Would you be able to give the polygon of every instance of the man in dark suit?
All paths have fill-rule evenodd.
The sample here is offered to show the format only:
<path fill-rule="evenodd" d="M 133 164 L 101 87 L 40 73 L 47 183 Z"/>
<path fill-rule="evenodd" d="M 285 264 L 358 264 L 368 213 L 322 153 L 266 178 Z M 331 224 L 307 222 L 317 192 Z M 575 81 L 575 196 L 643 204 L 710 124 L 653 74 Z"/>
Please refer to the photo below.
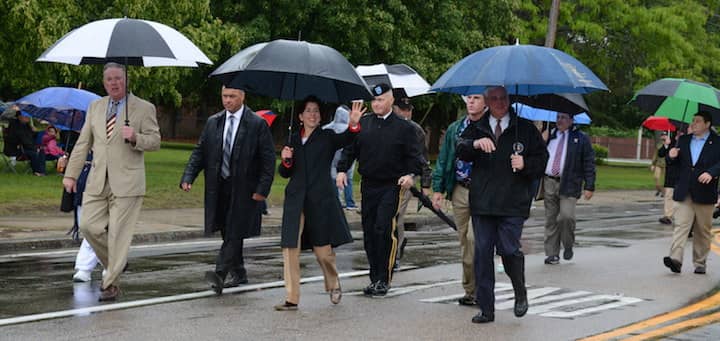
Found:
<path fill-rule="evenodd" d="M 663 262 L 672 272 L 677 273 L 681 272 L 684 246 L 687 240 L 689 231 L 695 222 L 693 245 L 693 261 L 696 274 L 705 274 L 707 256 L 710 249 L 712 236 L 711 231 L 713 208 L 717 201 L 718 176 L 720 175 L 720 137 L 709 129 L 712 125 L 712 116 L 707 112 L 701 111 L 694 116 L 691 124 L 692 134 L 681 136 L 677 147 L 670 149 L 667 160 L 672 164 L 678 163 L 679 173 L 672 198 L 677 204 L 677 209 L 675 213 L 675 225 L 669 257 L 664 257 Z"/>
<path fill-rule="evenodd" d="M 265 121 L 244 104 L 245 94 L 244 90 L 222 87 L 222 98 L 224 110 L 210 117 L 190 158 L 183 174 L 180 186 L 183 191 L 190 191 L 193 182 L 201 170 L 205 173 L 205 234 L 209 235 L 219 230 L 224 240 L 217 258 L 215 271 L 206 272 L 205 278 L 216 293 L 221 294 L 224 287 L 235 287 L 248 281 L 243 259 L 243 239 L 259 235 L 261 224 L 261 203 L 269 194 L 274 175 L 275 153 L 271 133 Z"/>
<path fill-rule="evenodd" d="M 476 301 L 481 311 L 471 319 L 475 323 L 486 323 L 494 321 L 494 306 L 495 268 L 493 262 L 495 251 L 501 256 L 505 271 L 511 279 L 515 295 L 514 314 L 518 317 L 524 316 L 528 309 L 528 305 L 524 274 L 524 255 L 521 249 L 520 240 L 524 221 L 528 218 L 532 199 L 531 190 L 532 183 L 542 175 L 548 158 L 544 143 L 536 127 L 527 120 L 521 119 L 510 109 L 508 95 L 505 87 L 489 87 L 484 96 L 490 112 L 465 129 L 458 142 L 457 155 L 463 161 L 472 161 L 471 181 L 469 197 L 475 243 L 474 264 L 476 283 Z"/>
<path fill-rule="evenodd" d="M 544 185 L 544 201 L 546 221 L 544 246 L 546 255 L 545 264 L 558 264 L 561 240 L 564 248 L 563 259 L 570 260 L 573 256 L 573 246 L 575 238 L 575 208 L 582 191 L 583 196 L 587 201 L 593 196 L 595 181 L 595 156 L 589 139 L 586 134 L 572 127 L 573 117 L 566 113 L 558 113 L 556 130 L 551 134 L 547 147 L 549 158 L 545 168 Z"/>

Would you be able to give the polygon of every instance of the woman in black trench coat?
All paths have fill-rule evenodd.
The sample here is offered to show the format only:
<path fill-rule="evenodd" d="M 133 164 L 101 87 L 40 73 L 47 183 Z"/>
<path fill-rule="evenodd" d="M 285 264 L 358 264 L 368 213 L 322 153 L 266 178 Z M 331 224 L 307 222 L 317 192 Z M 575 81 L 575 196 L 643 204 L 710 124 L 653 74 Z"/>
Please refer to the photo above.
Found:
<path fill-rule="evenodd" d="M 281 237 L 284 266 L 284 277 L 287 294 L 285 302 L 275 306 L 276 310 L 296 310 L 299 302 L 300 272 L 299 258 L 301 249 L 313 249 L 325 279 L 325 287 L 333 304 L 339 303 L 341 298 L 341 290 L 335 263 L 335 254 L 332 248 L 352 241 L 352 237 L 338 198 L 337 189 L 331 178 L 330 171 L 335 151 L 351 143 L 360 128 L 358 122 L 365 109 L 362 102 L 354 102 L 350 117 L 349 128 L 344 133 L 338 134 L 331 130 L 323 130 L 319 128 L 321 122 L 320 101 L 312 96 L 305 99 L 299 118 L 302 128 L 291 136 L 289 146 L 285 146 L 281 153 L 282 161 L 278 171 L 281 176 L 290 179 L 285 191 Z"/>

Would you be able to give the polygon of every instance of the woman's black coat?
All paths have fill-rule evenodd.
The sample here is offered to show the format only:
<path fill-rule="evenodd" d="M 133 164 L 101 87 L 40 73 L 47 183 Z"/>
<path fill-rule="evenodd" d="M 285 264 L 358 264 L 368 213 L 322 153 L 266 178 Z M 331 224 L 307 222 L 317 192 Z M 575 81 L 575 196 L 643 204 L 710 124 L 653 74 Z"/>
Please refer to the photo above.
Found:
<path fill-rule="evenodd" d="M 316 128 L 303 146 L 299 133 L 293 134 L 290 141 L 290 146 L 293 150 L 293 158 L 289 167 L 282 163 L 279 167 L 279 174 L 283 177 L 290 179 L 285 191 L 285 196 L 282 221 L 281 248 L 293 248 L 298 247 L 298 240 L 300 216 L 303 212 L 305 219 L 301 248 L 306 249 L 316 246 L 332 245 L 333 247 L 352 242 L 352 237 L 338 197 L 338 190 L 331 177 L 331 164 L 336 151 L 351 143 L 356 134 L 348 131 L 338 134 L 331 130 Z"/>

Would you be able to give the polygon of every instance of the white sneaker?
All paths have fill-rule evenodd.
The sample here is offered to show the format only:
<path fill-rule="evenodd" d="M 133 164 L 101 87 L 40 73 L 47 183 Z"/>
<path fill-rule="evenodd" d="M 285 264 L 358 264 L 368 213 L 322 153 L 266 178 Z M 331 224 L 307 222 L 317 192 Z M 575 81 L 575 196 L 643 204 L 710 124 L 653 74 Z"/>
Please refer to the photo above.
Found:
<path fill-rule="evenodd" d="M 92 280 L 91 273 L 90 271 L 80 270 L 79 270 L 74 274 L 73 278 L 73 282 L 88 282 Z"/>

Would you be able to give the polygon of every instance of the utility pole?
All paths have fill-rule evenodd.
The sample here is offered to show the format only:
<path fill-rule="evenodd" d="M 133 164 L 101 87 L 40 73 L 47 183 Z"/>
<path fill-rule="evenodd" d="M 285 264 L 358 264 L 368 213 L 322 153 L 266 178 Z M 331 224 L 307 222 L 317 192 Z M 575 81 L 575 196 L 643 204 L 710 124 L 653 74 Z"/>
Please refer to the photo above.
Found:
<path fill-rule="evenodd" d="M 545 43 L 545 47 L 553 48 L 555 43 L 556 34 L 557 28 L 557 23 L 559 14 L 560 0 L 552 0 L 552 2 L 549 16 L 548 27 L 546 35 Z"/>

